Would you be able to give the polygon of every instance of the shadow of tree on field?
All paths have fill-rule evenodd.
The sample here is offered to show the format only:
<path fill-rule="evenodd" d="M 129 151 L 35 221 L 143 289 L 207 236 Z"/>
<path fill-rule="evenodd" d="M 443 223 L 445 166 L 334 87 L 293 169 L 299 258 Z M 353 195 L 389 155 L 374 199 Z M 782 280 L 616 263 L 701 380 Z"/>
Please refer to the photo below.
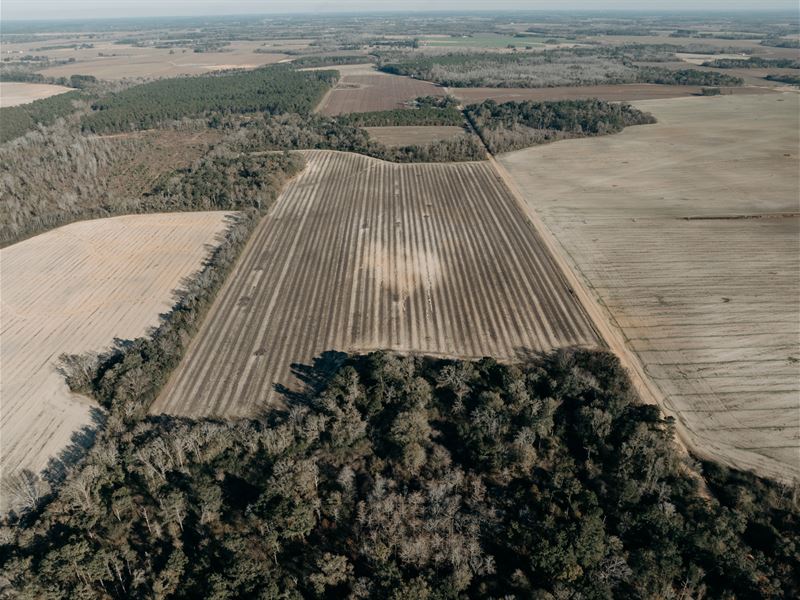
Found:
<path fill-rule="evenodd" d="M 294 363 L 290 365 L 291 373 L 301 384 L 300 389 L 292 389 L 281 383 L 275 383 L 273 389 L 284 398 L 287 406 L 306 404 L 323 390 L 328 384 L 333 376 L 348 358 L 348 353 L 334 350 L 326 350 L 313 359 L 311 364 Z"/>

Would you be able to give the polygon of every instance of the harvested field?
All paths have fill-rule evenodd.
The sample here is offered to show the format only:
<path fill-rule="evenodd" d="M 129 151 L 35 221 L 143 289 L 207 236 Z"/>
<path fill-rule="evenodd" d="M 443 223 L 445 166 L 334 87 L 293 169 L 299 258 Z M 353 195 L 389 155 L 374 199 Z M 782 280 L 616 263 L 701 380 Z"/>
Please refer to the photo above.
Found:
<path fill-rule="evenodd" d="M 172 77 L 180 75 L 198 75 L 217 70 L 240 68 L 247 69 L 278 62 L 289 56 L 280 52 L 256 53 L 256 49 L 261 47 L 261 42 L 234 42 L 223 52 L 208 52 L 198 53 L 178 49 L 171 55 L 169 49 L 148 47 L 144 48 L 110 43 L 99 45 L 90 50 L 67 50 L 66 56 L 76 58 L 75 63 L 63 64 L 43 69 L 39 72 L 46 76 L 56 77 L 69 76 L 76 73 L 95 76 L 100 79 L 115 80 L 129 78 L 149 78 Z M 60 51 L 53 51 L 53 58 L 65 58 L 56 54 Z"/>
<path fill-rule="evenodd" d="M 4 478 L 20 469 L 40 470 L 74 444 L 82 431 L 95 425 L 100 413 L 92 401 L 71 393 L 55 366 L 61 353 L 103 352 L 113 344 L 115 338 L 129 339 L 144 335 L 172 305 L 173 291 L 181 286 L 181 279 L 198 270 L 216 236 L 224 230 L 227 212 L 136 215 L 79 222 L 43 234 L 0 250 L 2 311 L 0 395 L 2 399 L 2 417 L 0 421 L 0 450 Z"/>
<path fill-rule="evenodd" d="M 276 388 L 298 390 L 301 380 L 292 375 L 326 351 L 367 351 L 381 348 L 462 357 L 518 358 L 519 353 L 579 344 L 594 346 L 598 340 L 583 311 L 571 295 L 528 219 L 488 163 L 430 164 L 394 164 L 350 153 L 309 151 L 307 169 L 289 185 L 258 228 L 182 362 L 151 411 L 194 416 L 208 415 L 231 416 L 251 415 L 258 409 L 281 401 Z"/>
<path fill-rule="evenodd" d="M 435 84 L 406 77 L 377 72 L 364 73 L 364 65 L 356 65 L 360 70 L 348 72 L 345 68 L 335 67 L 341 74 L 341 79 L 335 88 L 329 91 L 317 108 L 318 113 L 329 116 L 349 113 L 388 110 L 404 107 L 407 102 L 421 96 L 444 96 L 444 90 Z"/>
<path fill-rule="evenodd" d="M 465 134 L 464 128 L 456 126 L 385 126 L 381 127 L 365 127 L 371 138 L 387 146 L 397 146 L 418 145 L 451 139 Z"/>
<path fill-rule="evenodd" d="M 646 84 L 618 84 L 592 86 L 536 88 L 447 88 L 447 92 L 455 97 L 463 104 L 479 103 L 490 98 L 498 102 L 561 100 L 595 98 L 611 102 L 620 101 L 631 101 L 695 96 L 701 94 L 702 86 L 689 86 Z M 769 90 L 749 87 L 722 87 L 723 94 L 752 94 L 769 93 Z"/>
<path fill-rule="evenodd" d="M 665 410 L 676 417 L 683 437 L 697 454 L 785 481 L 800 476 L 800 168 L 799 160 L 800 94 L 779 94 L 644 101 L 635 105 L 657 116 L 659 124 L 627 129 L 618 135 L 562 142 L 512 153 L 499 158 L 563 248 L 567 257 L 642 362 L 647 373 L 663 394 Z M 564 173 L 579 172 L 581 177 L 564 177 Z"/>
<path fill-rule="evenodd" d="M 31 102 L 63 93 L 74 90 L 68 87 L 55 85 L 15 82 L 0 82 L 0 108 L 26 104 Z"/>

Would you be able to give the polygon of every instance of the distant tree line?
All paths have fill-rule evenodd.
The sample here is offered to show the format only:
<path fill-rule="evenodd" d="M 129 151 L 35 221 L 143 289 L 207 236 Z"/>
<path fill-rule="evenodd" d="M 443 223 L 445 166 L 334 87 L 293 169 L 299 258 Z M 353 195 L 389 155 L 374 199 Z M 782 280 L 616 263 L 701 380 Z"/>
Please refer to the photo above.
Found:
<path fill-rule="evenodd" d="M 647 83 L 671 85 L 702 86 L 722 86 L 731 87 L 740 86 L 744 83 L 742 78 L 720 73 L 690 69 L 682 69 L 674 70 L 656 67 L 640 67 L 638 81 L 642 83 Z"/>
<path fill-rule="evenodd" d="M 710 61 L 704 62 L 702 66 L 725 69 L 740 68 L 781 68 L 800 69 L 800 61 L 796 59 L 778 58 L 765 58 L 756 56 L 752 56 L 746 59 L 717 59 Z"/>
<path fill-rule="evenodd" d="M 307 392 L 286 396 L 287 408 L 268 410 L 259 419 L 222 421 L 145 415 L 148 402 L 165 375 L 153 380 L 147 363 L 169 366 L 179 351 L 159 329 L 153 347 L 89 387 L 111 397 L 109 422 L 82 465 L 71 472 L 62 488 L 47 503 L 1 529 L 0 568 L 9 586 L 24 598 L 236 598 L 249 597 L 434 599 L 439 598 L 790 598 L 800 594 L 800 564 L 796 548 L 800 514 L 797 488 L 770 483 L 711 464 L 704 465 L 712 497 L 700 491 L 693 464 L 674 447 L 674 424 L 654 406 L 639 404 L 617 359 L 606 351 L 564 350 L 517 365 L 502 365 L 491 359 L 472 362 L 434 360 L 377 353 L 362 357 L 321 357 L 319 363 L 298 368 L 310 383 Z M 179 316 L 193 299 L 187 293 L 175 308 Z"/>
<path fill-rule="evenodd" d="M 761 40 L 760 45 L 765 46 L 783 48 L 800 48 L 800 39 L 795 39 L 776 36 L 768 36 Z"/>
<path fill-rule="evenodd" d="M 376 57 L 372 55 L 361 55 L 363 54 L 351 55 L 315 55 L 303 56 L 292 60 L 293 65 L 300 68 L 305 68 L 337 66 L 368 63 L 376 61 Z"/>
<path fill-rule="evenodd" d="M 152 128 L 165 121 L 206 115 L 214 112 L 227 113 L 245 113 L 264 112 L 272 114 L 290 112 L 309 113 L 338 77 L 335 71 L 297 71 L 281 64 L 249 71 L 165 79 L 131 87 L 97 100 L 93 105 L 93 113 L 85 117 L 82 123 L 84 130 L 96 133 Z"/>
<path fill-rule="evenodd" d="M 768 74 L 765 78 L 766 80 L 780 82 L 789 84 L 794 85 L 800 85 L 800 75 L 780 74 Z"/>
<path fill-rule="evenodd" d="M 492 153 L 505 152 L 561 139 L 602 135 L 618 132 L 628 126 L 655 123 L 654 117 L 625 103 L 611 103 L 597 99 L 535 102 L 531 101 L 499 103 L 492 100 L 466 107 L 465 114 Z"/>

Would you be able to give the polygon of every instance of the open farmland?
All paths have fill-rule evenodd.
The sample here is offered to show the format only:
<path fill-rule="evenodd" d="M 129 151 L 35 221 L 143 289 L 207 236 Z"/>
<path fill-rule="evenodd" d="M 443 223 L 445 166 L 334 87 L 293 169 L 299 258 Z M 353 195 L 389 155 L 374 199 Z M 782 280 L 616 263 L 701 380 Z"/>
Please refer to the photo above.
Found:
<path fill-rule="evenodd" d="M 318 113 L 328 116 L 357 112 L 369 112 L 395 109 L 404 107 L 405 103 L 422 96 L 444 96 L 444 90 L 435 84 L 406 77 L 377 72 L 372 66 L 354 65 L 349 67 L 332 67 L 340 72 L 341 77 L 337 85 L 325 96 L 317 107 Z"/>
<path fill-rule="evenodd" d="M 149 78 L 172 77 L 183 75 L 197 75 L 225 69 L 250 69 L 284 60 L 289 56 L 280 52 L 276 46 L 274 53 L 254 52 L 260 48 L 273 50 L 272 46 L 262 47 L 262 42 L 233 42 L 221 52 L 205 52 L 199 53 L 179 49 L 172 51 L 166 48 L 140 47 L 107 42 L 95 44 L 95 48 L 75 50 L 69 49 L 38 52 L 54 59 L 75 58 L 75 62 L 45 67 L 39 72 L 48 77 L 67 77 L 77 73 L 94 76 L 100 79 L 115 80 L 129 78 Z"/>
<path fill-rule="evenodd" d="M 2 269 L 2 332 L 0 392 L 3 410 L 0 425 L 0 449 L 4 478 L 20 469 L 41 470 L 71 444 L 82 429 L 96 426 L 99 412 L 94 403 L 70 392 L 56 367 L 59 355 L 108 350 L 115 338 L 128 339 L 144 335 L 172 305 L 172 292 L 181 286 L 181 279 L 198 270 L 216 236 L 224 231 L 226 212 L 192 213 L 139 215 L 80 222 L 59 228 L 0 250 Z"/>
<path fill-rule="evenodd" d="M 561 142 L 508 154 L 500 159 L 565 251 L 567 256 L 624 336 L 663 395 L 666 411 L 678 419 L 680 432 L 698 454 L 786 481 L 800 475 L 800 355 L 800 185 L 798 163 L 800 95 L 793 93 L 645 101 L 634 104 L 658 117 L 657 125 L 627 129 L 619 135 Z M 580 179 L 563 176 L 580 171 Z"/>
<path fill-rule="evenodd" d="M 520 353 L 573 345 L 597 345 L 595 334 L 524 213 L 488 163 L 399 165 L 348 153 L 310 151 L 306 170 L 287 187 L 270 213 L 259 226 L 178 369 L 151 411 L 185 415 L 247 415 L 281 400 L 275 386 L 298 390 L 291 365 L 309 364 L 324 351 L 364 351 L 383 348 L 451 356 L 518 358 Z"/>
<path fill-rule="evenodd" d="M 16 106 L 29 103 L 37 100 L 72 91 L 72 88 L 56 85 L 15 82 L 0 82 L 0 108 L 5 107 Z"/>
<path fill-rule="evenodd" d="M 444 140 L 449 140 L 465 134 L 464 128 L 456 126 L 383 126 L 379 127 L 365 127 L 371 138 L 387 146 L 421 145 Z"/>

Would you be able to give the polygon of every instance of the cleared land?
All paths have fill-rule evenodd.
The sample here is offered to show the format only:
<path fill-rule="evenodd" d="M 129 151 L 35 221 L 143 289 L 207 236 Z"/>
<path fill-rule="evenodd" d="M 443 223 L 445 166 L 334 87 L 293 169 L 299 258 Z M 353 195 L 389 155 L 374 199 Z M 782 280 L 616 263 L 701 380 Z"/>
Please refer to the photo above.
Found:
<path fill-rule="evenodd" d="M 173 291 L 180 287 L 182 279 L 199 269 L 217 235 L 225 230 L 227 212 L 136 215 L 81 222 L 62 227 L 0 250 L 2 326 L 0 351 L 2 412 L 0 423 L 0 449 L 3 477 L 20 469 L 41 470 L 53 459 L 68 450 L 75 434 L 94 425 L 98 409 L 87 399 L 70 392 L 56 366 L 60 354 L 104 351 L 112 345 L 115 338 L 129 339 L 144 335 L 172 305 Z"/>
<path fill-rule="evenodd" d="M 619 135 L 561 142 L 505 155 L 499 158 L 562 247 L 574 267 L 618 327 L 663 395 L 666 411 L 676 416 L 683 436 L 695 452 L 735 466 L 785 480 L 800 476 L 800 172 L 798 163 L 800 94 L 782 94 L 658 100 L 635 103 L 660 119 L 657 125 L 629 128 Z M 563 175 L 579 171 L 579 179 Z"/>
<path fill-rule="evenodd" d="M 151 411 L 188 415 L 247 415 L 281 400 L 275 386 L 299 390 L 296 363 L 308 365 L 325 351 L 364 351 L 382 348 L 463 357 L 518 358 L 521 353 L 579 344 L 593 346 L 599 343 L 580 306 L 574 300 L 525 214 L 488 163 L 399 165 L 348 153 L 311 151 L 305 171 L 289 185 L 258 229 L 182 362 Z"/>
<path fill-rule="evenodd" d="M 29 103 L 34 101 L 74 90 L 72 88 L 56 85 L 14 82 L 0 82 L 0 108 L 5 107 L 16 106 Z"/>
<path fill-rule="evenodd" d="M 571 87 L 567 86 L 542 88 L 447 88 L 447 92 L 455 97 L 463 104 L 478 103 L 491 98 L 500 103 L 504 102 L 533 100 L 534 101 L 596 98 L 611 102 L 644 100 L 695 96 L 701 93 L 702 87 L 696 86 L 661 85 L 656 84 L 618 84 L 614 85 L 582 86 Z M 769 90 L 749 87 L 722 87 L 723 94 L 754 94 L 769 93 Z"/>
<path fill-rule="evenodd" d="M 189 50 L 177 49 L 172 53 L 167 48 L 139 47 L 109 43 L 97 44 L 91 49 L 72 50 L 68 49 L 36 53 L 47 55 L 54 59 L 75 58 L 75 62 L 48 67 L 38 71 L 46 76 L 59 77 L 77 74 L 92 75 L 98 78 L 112 80 L 141 77 L 153 78 L 183 75 L 197 75 L 217 70 L 240 68 L 252 68 L 278 62 L 289 56 L 276 50 L 268 53 L 254 52 L 258 48 L 273 50 L 271 46 L 262 46 L 262 42 L 233 42 L 222 52 L 208 52 L 196 53 Z"/>
<path fill-rule="evenodd" d="M 418 144 L 424 144 L 451 139 L 465 134 L 464 128 L 456 126 L 384 126 L 382 127 L 365 127 L 371 138 L 387 146 L 402 146 Z"/>
<path fill-rule="evenodd" d="M 372 71 L 362 65 L 356 65 L 356 70 L 339 67 L 333 67 L 341 73 L 341 78 L 335 88 L 329 91 L 317 108 L 318 113 L 329 116 L 357 112 L 367 112 L 403 108 L 406 103 L 420 96 L 444 96 L 444 89 L 431 83 L 410 78 Z"/>

